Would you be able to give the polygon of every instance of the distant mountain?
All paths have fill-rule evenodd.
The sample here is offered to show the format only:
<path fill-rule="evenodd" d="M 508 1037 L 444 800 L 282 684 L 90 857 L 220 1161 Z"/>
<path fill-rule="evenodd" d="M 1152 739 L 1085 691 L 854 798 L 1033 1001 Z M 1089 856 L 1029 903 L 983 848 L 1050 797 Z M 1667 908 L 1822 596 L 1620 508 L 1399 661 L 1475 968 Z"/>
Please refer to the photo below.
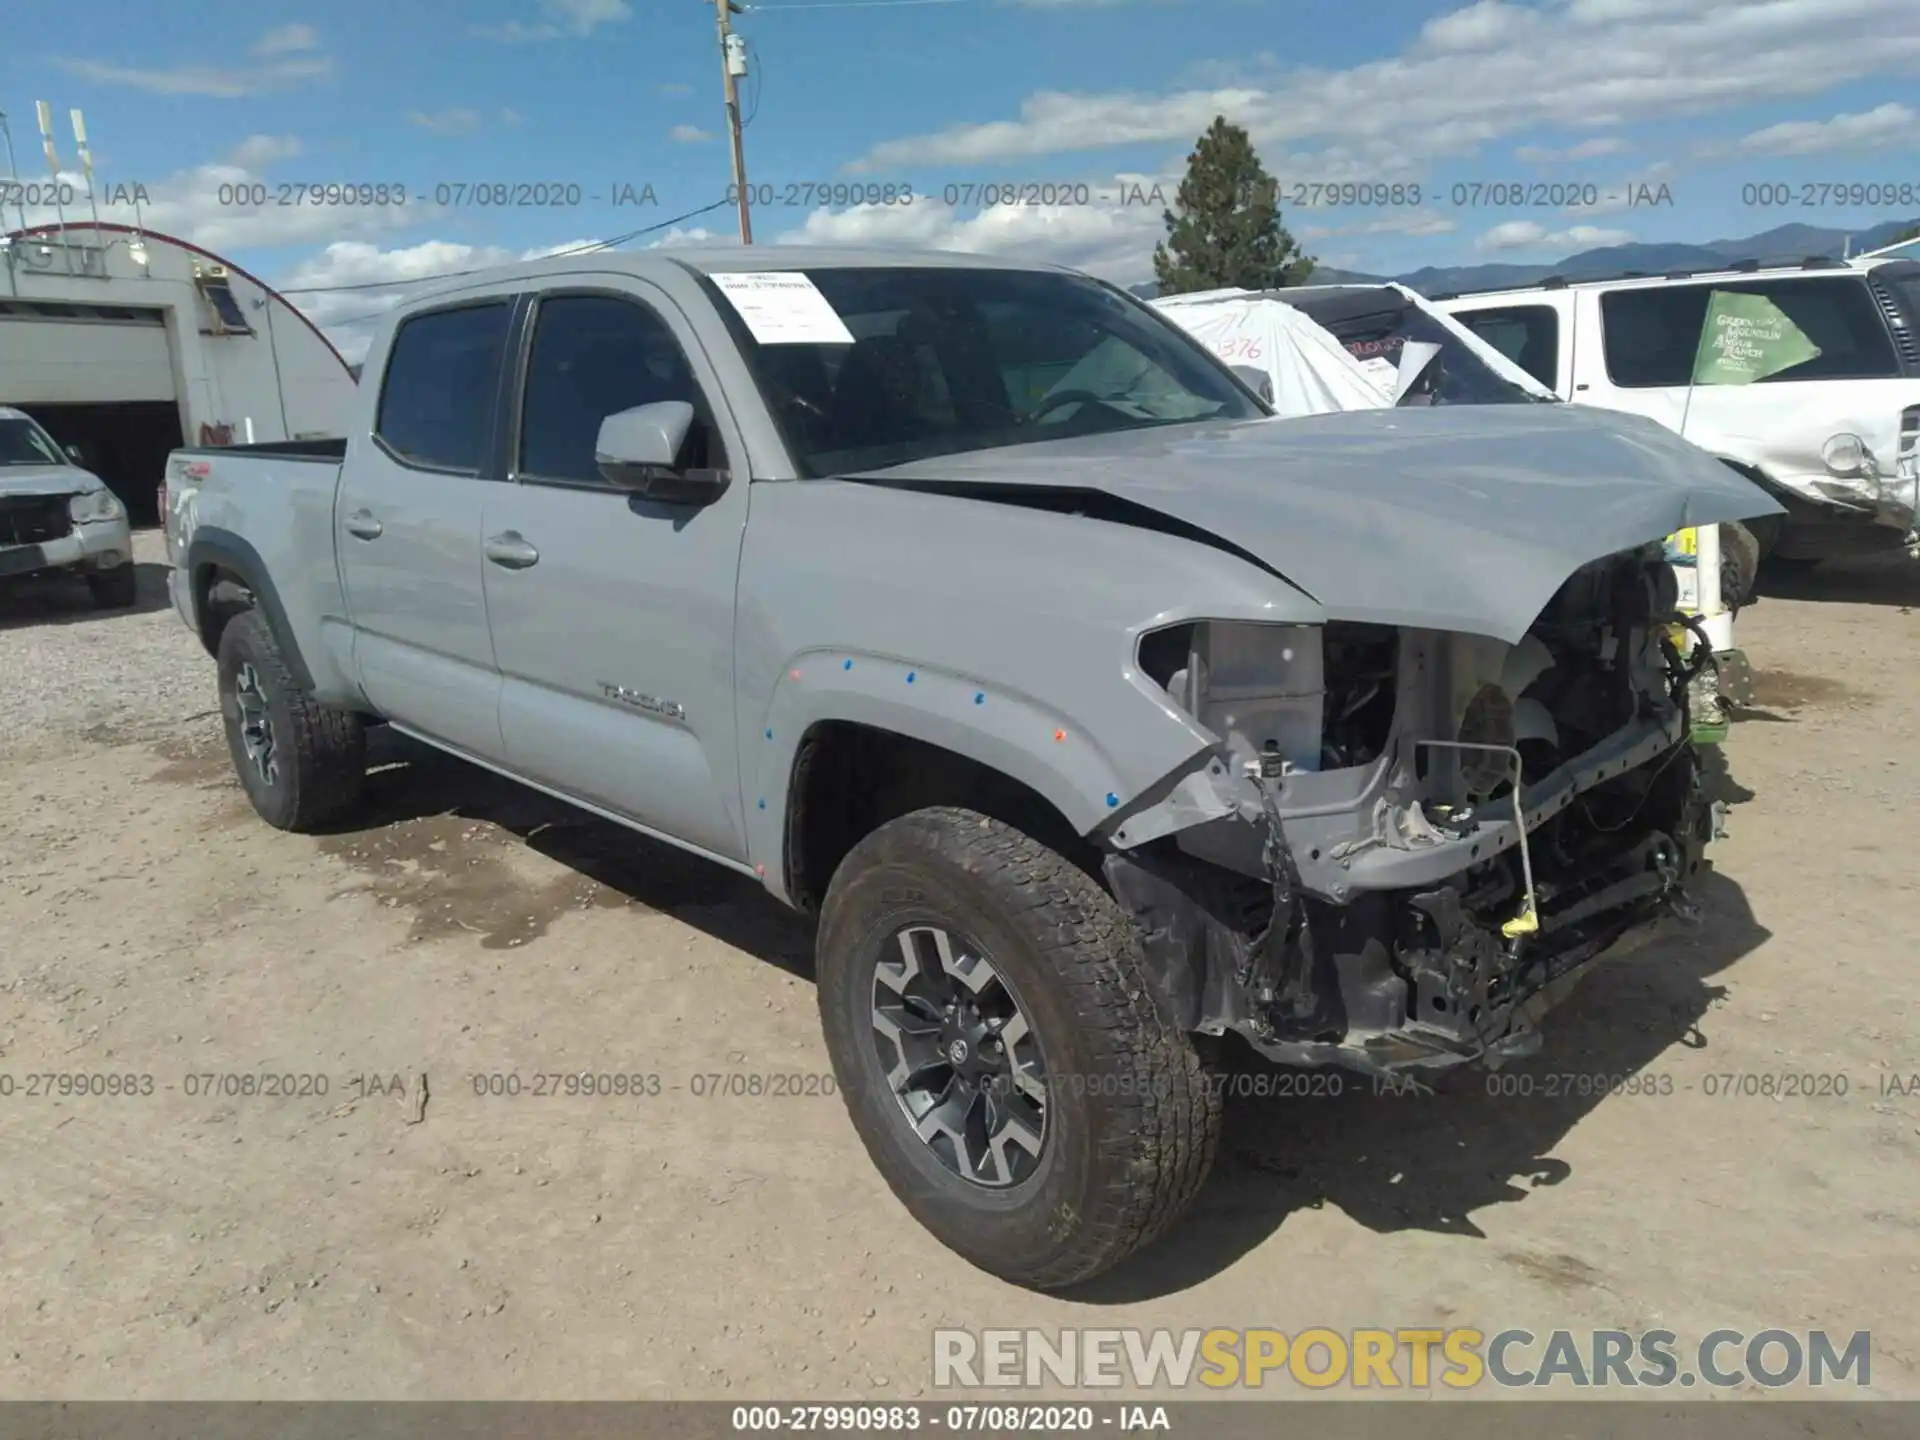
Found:
<path fill-rule="evenodd" d="M 1429 267 L 1396 278 L 1410 287 L 1428 295 L 1530 284 L 1558 275 L 1573 280 L 1639 271 L 1651 274 L 1722 267 L 1741 260 L 1790 263 L 1814 257 L 1839 259 L 1847 252 L 1857 254 L 1884 246 L 1920 220 L 1911 218 L 1883 223 L 1861 232 L 1793 223 L 1745 237 L 1718 240 L 1702 245 L 1675 243 L 1630 243 L 1581 251 L 1549 265 L 1484 264 L 1475 266 Z"/>
<path fill-rule="evenodd" d="M 1551 264 L 1490 263 L 1466 266 L 1427 267 L 1393 278 L 1426 296 L 1534 284 L 1556 275 L 1577 281 L 1635 271 L 1658 275 L 1673 271 L 1718 268 L 1742 260 L 1790 263 L 1813 257 L 1840 258 L 1846 250 L 1855 255 L 1891 244 L 1896 236 L 1920 223 L 1920 217 L 1882 223 L 1862 232 L 1792 223 L 1749 236 L 1697 244 L 1675 243 L 1630 243 L 1584 250 Z M 1310 284 L 1381 283 L 1386 277 L 1317 266 Z M 1156 282 L 1145 282 L 1128 287 L 1134 295 L 1150 300 L 1158 295 Z"/>

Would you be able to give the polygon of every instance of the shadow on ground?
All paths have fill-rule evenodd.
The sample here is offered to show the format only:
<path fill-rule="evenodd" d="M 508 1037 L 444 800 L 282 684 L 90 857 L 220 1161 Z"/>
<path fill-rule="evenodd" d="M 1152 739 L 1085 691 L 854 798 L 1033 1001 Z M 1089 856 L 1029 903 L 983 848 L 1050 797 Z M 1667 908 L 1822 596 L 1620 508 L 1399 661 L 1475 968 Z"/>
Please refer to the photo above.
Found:
<path fill-rule="evenodd" d="M 1763 564 L 1755 589 L 1760 596 L 1813 602 L 1865 604 L 1910 608 L 1920 604 L 1920 562 L 1902 550 L 1872 556 L 1827 561 L 1813 566 L 1787 568 Z"/>
<path fill-rule="evenodd" d="M 132 607 L 97 608 L 83 579 L 69 572 L 0 579 L 0 630 L 36 625 L 65 625 L 113 619 L 165 609 L 171 604 L 167 590 L 168 566 L 146 562 L 135 562 L 136 598 Z"/>
<path fill-rule="evenodd" d="M 1573 1126 L 1600 1104 L 1659 1106 L 1661 1095 L 1608 1095 L 1620 1077 L 1661 1074 L 1660 1057 L 1672 1047 L 1705 1048 L 1711 1043 L 1703 1023 L 1724 990 L 1712 979 L 1768 938 L 1737 883 L 1711 873 L 1696 892 L 1705 923 L 1672 929 L 1634 954 L 1598 964 L 1547 1019 L 1545 1052 L 1493 1076 L 1480 1069 L 1454 1071 L 1425 1093 L 1393 1093 L 1356 1074 L 1282 1070 L 1242 1049 L 1228 1088 L 1228 1126 L 1214 1174 L 1185 1222 L 1126 1266 L 1073 1292 L 1071 1298 L 1094 1304 L 1131 1303 L 1187 1289 L 1230 1266 L 1273 1234 L 1297 1211 L 1331 1205 L 1377 1233 L 1412 1230 L 1481 1238 L 1474 1214 L 1492 1205 L 1522 1203 L 1535 1189 L 1567 1183 L 1574 1174 L 1554 1153 Z M 372 836 L 432 820 L 456 827 L 457 840 L 489 825 L 620 898 L 673 917 L 792 974 L 810 976 L 811 929 L 748 879 L 382 730 L 374 731 L 368 809 L 324 841 L 328 848 L 366 846 Z M 1716 795 L 1733 803 L 1749 797 L 1718 760 L 1707 778 Z M 1583 1284 L 1581 1263 L 1563 1257 L 1524 1263 L 1549 1266 L 1554 1283 Z"/>
<path fill-rule="evenodd" d="M 370 732 L 367 805 L 322 840 L 323 847 L 375 875 L 395 869 L 422 876 L 424 884 L 390 883 L 387 894 L 417 910 L 417 934 L 456 926 L 482 934 L 490 949 L 534 939 L 563 910 L 627 904 L 666 914 L 794 974 L 811 976 L 812 926 L 773 900 L 756 881 L 637 833 L 381 727 Z M 563 882 L 531 890 L 472 843 L 468 833 L 489 826 L 573 872 Z M 447 906 L 443 922 L 429 906 Z"/>

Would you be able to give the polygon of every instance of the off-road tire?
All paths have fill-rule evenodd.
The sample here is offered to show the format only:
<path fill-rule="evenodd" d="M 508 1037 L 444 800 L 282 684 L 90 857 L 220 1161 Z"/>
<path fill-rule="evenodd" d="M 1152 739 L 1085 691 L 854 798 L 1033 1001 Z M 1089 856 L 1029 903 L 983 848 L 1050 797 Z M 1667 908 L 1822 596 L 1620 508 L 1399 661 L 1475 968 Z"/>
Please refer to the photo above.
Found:
<path fill-rule="evenodd" d="M 310 832 L 356 807 L 364 791 L 366 761 L 364 721 L 358 714 L 318 703 L 298 683 L 267 620 L 258 610 L 248 610 L 228 621 L 220 637 L 217 658 L 218 685 L 222 717 L 236 773 L 257 813 L 273 827 L 294 832 Z M 249 757 L 243 736 L 237 681 L 244 665 L 253 667 L 270 718 L 277 762 L 275 779 L 267 780 Z"/>
<path fill-rule="evenodd" d="M 981 1268 L 1021 1286 L 1051 1290 L 1082 1282 L 1114 1266 L 1174 1225 L 1203 1186 L 1217 1151 L 1223 1106 L 1187 1035 L 1168 1022 L 1150 994 L 1135 925 L 1086 872 L 1008 824 L 962 808 L 919 809 L 873 831 L 838 866 L 822 907 L 817 944 L 818 994 L 826 1042 L 843 1100 L 873 1162 L 901 1202 L 939 1241 Z M 986 1188 L 950 1170 L 914 1132 L 886 1079 L 872 1033 L 873 977 L 881 955 L 907 925 L 930 924 L 970 937 L 1013 986 L 1046 1059 L 1047 1131 L 1034 1173 L 1008 1188 Z"/>
<path fill-rule="evenodd" d="M 1723 610 L 1736 611 L 1753 603 L 1755 586 L 1761 562 L 1761 548 L 1758 540 L 1749 528 L 1738 522 L 1725 522 L 1720 525 L 1721 547 L 1721 599 Z"/>
<path fill-rule="evenodd" d="M 131 562 L 110 569 L 89 573 L 85 578 L 95 609 L 123 609 L 132 607 L 137 601 L 137 583 L 136 568 Z"/>

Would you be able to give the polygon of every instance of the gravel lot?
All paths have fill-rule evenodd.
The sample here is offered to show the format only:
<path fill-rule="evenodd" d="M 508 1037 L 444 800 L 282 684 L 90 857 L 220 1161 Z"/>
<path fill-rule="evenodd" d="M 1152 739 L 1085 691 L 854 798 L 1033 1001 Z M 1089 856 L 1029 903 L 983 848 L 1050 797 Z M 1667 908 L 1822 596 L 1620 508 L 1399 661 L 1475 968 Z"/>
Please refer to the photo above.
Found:
<path fill-rule="evenodd" d="M 869 1166 L 836 1099 L 694 1095 L 705 1072 L 824 1074 L 804 928 L 742 882 L 453 763 L 387 748 L 364 824 L 323 838 L 280 835 L 255 820 L 231 778 L 215 715 L 211 664 L 165 605 L 156 535 L 142 534 L 140 609 L 96 616 L 81 592 L 0 601 L 0 1072 L 153 1074 L 152 1096 L 0 1099 L 0 1395 L 105 1398 L 914 1396 L 928 1393 L 934 1326 L 1476 1326 L 1482 1328 L 1871 1329 L 1874 1393 L 1920 1398 L 1920 1101 L 1888 1090 L 1887 1077 L 1917 1075 L 1914 863 L 1920 581 L 1908 564 L 1819 571 L 1741 617 L 1760 697 L 1727 749 L 1732 836 L 1717 847 L 1704 927 L 1597 970 L 1552 1021 L 1531 1096 L 1496 1096 L 1473 1074 L 1431 1096 L 1235 1101 L 1226 1154 L 1194 1214 L 1175 1236 L 1081 1295 L 1039 1298 L 965 1267 L 910 1222 Z M 475 1076 L 562 1071 L 662 1074 L 668 1091 L 651 1100 L 482 1098 Z M 327 1093 L 284 1098 L 189 1095 L 189 1076 L 226 1072 L 326 1076 Z M 1717 1095 L 1713 1075 L 1844 1075 L 1846 1095 Z M 1546 1094 L 1552 1074 L 1671 1076 L 1666 1095 Z"/>

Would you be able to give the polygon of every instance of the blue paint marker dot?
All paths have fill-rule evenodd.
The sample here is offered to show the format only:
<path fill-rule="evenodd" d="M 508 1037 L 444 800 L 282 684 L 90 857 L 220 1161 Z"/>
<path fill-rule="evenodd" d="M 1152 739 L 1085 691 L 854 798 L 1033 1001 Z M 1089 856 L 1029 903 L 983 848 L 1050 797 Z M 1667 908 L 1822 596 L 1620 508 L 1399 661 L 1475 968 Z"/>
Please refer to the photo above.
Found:
<path fill-rule="evenodd" d="M 909 671 L 905 677 L 906 683 L 911 684 L 915 683 L 917 672 Z"/>
<path fill-rule="evenodd" d="M 843 662 L 843 670 L 851 670 L 853 667 L 853 663 L 852 659 L 848 659 Z"/>
<path fill-rule="evenodd" d="M 1106 802 L 1109 808 L 1117 808 L 1120 802 L 1118 795 L 1109 791 L 1106 797 Z"/>
<path fill-rule="evenodd" d="M 763 811 L 766 807 L 766 802 L 764 798 L 760 798 L 758 801 L 758 808 Z"/>
<path fill-rule="evenodd" d="M 773 732 L 771 728 L 767 728 L 764 733 L 766 739 L 770 741 L 773 737 Z"/>
<path fill-rule="evenodd" d="M 984 705 L 986 700 L 986 696 L 984 692 L 976 692 L 974 699 L 975 705 Z"/>

